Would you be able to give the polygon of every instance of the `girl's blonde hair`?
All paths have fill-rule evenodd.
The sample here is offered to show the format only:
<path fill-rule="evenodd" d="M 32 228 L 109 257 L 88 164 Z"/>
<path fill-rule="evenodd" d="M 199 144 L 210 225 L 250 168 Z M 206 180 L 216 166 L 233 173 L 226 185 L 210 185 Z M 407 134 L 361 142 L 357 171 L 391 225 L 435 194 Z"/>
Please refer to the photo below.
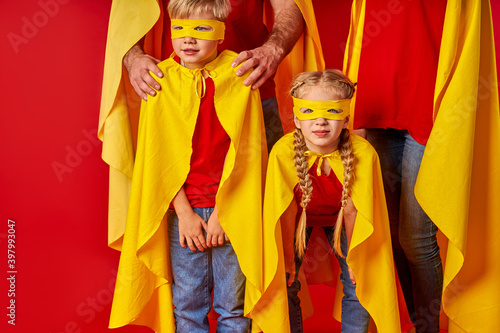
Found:
<path fill-rule="evenodd" d="M 351 99 L 355 91 L 355 85 L 341 71 L 333 69 L 327 69 L 322 72 L 305 72 L 296 76 L 292 83 L 289 94 L 296 98 L 300 98 L 309 90 L 322 83 L 326 87 L 332 89 L 332 93 L 339 99 Z M 303 210 L 295 235 L 295 247 L 297 255 L 301 258 L 304 256 L 306 247 L 306 208 L 311 199 L 312 190 L 312 183 L 309 176 L 307 159 L 304 153 L 307 149 L 304 137 L 302 131 L 296 127 L 294 135 L 294 147 L 295 153 L 294 160 L 295 166 L 299 180 L 299 185 L 302 191 L 301 206 Z M 344 168 L 344 178 L 341 205 L 336 223 L 333 237 L 334 245 L 334 251 L 344 259 L 345 257 L 341 250 L 340 240 L 344 211 L 350 191 L 350 184 L 352 180 L 354 161 L 354 157 L 348 129 L 343 129 L 340 135 L 339 147 L 339 151 Z"/>
<path fill-rule="evenodd" d="M 198 14 L 202 12 L 206 11 L 213 14 L 216 19 L 220 21 L 225 22 L 231 10 L 231 5 L 229 0 L 171 0 L 168 5 L 168 10 L 171 20 L 172 18 L 179 19 L 185 19 L 194 14 Z"/>

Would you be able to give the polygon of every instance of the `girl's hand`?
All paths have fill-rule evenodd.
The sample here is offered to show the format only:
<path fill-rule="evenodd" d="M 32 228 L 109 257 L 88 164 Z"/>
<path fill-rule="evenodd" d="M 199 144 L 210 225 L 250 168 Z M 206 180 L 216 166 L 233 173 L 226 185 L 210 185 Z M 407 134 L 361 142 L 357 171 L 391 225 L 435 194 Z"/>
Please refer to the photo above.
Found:
<path fill-rule="evenodd" d="M 221 226 L 217 216 L 217 209 L 216 206 L 208 221 L 208 224 L 206 230 L 207 234 L 206 241 L 206 245 L 209 247 L 215 247 L 218 245 L 223 245 L 225 241 L 229 241 L 228 237 L 225 233 Z"/>
<path fill-rule="evenodd" d="M 181 215 L 178 214 L 179 235 L 179 239 L 180 245 L 184 248 L 189 247 L 192 251 L 196 251 L 197 248 L 200 251 L 204 251 L 207 247 L 203 233 L 203 229 L 207 230 L 207 223 L 197 214 L 191 210 L 192 212 Z"/>
<path fill-rule="evenodd" d="M 349 277 L 352 283 L 355 284 L 356 284 L 356 281 L 353 273 L 350 267 L 348 267 Z"/>

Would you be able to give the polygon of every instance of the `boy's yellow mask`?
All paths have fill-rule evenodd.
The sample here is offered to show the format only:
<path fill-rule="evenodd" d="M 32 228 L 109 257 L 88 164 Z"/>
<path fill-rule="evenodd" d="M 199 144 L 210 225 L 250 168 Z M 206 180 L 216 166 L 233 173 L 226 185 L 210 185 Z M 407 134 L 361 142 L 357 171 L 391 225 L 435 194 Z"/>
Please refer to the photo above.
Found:
<path fill-rule="evenodd" d="M 322 101 L 304 100 L 292 97 L 294 105 L 293 110 L 295 116 L 300 120 L 310 120 L 320 118 L 335 120 L 342 120 L 349 116 L 351 99 Z M 339 113 L 333 113 L 328 111 L 333 109 L 339 109 L 343 111 Z M 301 112 L 301 108 L 309 109 L 313 112 L 307 113 Z"/>
<path fill-rule="evenodd" d="M 185 37 L 189 36 L 193 38 L 207 40 L 220 40 L 224 39 L 225 28 L 225 24 L 223 22 L 215 20 L 205 20 L 183 19 L 171 19 L 171 38 L 173 39 Z M 201 26 L 210 26 L 213 30 L 209 31 L 196 29 Z"/>

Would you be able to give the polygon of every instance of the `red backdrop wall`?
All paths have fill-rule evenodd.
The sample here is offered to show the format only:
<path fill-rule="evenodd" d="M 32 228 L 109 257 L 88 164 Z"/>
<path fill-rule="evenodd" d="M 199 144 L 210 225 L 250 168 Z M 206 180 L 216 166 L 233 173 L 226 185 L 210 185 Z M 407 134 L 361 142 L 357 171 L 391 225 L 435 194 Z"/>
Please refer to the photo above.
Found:
<path fill-rule="evenodd" d="M 107 247 L 107 167 L 100 158 L 101 144 L 96 137 L 107 27 L 111 0 L 22 0 L 24 1 L 0 1 L 0 135 L 3 148 L 0 166 L 0 328 L 1 332 L 95 333 L 108 332 L 107 326 L 119 254 Z M 314 0 L 314 4 L 328 67 L 342 68 L 343 47 L 348 33 L 350 0 Z M 331 309 L 324 297 L 313 300 L 318 306 L 316 326 L 339 327 L 330 316 Z M 151 332 L 141 326 L 117 329 L 116 332 Z M 15 325 L 9 324 L 10 304 L 15 301 Z M 500 17 L 500 5 L 494 0 L 492 4 L 495 17 Z M 8 245 L 15 235 L 15 247 L 8 258 Z"/>

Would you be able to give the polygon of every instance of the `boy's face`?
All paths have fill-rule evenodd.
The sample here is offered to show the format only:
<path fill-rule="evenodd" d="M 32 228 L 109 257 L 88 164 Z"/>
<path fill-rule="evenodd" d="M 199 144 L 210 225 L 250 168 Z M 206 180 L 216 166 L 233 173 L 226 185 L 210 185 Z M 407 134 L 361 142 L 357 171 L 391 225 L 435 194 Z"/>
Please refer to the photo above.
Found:
<path fill-rule="evenodd" d="M 182 65 L 189 69 L 197 69 L 202 68 L 217 57 L 217 47 L 223 40 L 209 40 L 199 39 L 188 36 L 184 37 L 172 39 L 172 43 L 174 51 L 180 59 Z M 202 11 L 201 13 L 189 15 L 188 19 L 197 20 L 217 20 L 212 14 L 206 11 Z M 205 25 L 200 25 L 195 29 L 202 31 L 206 28 L 206 31 L 213 31 L 212 27 Z M 171 28 L 176 29 L 176 25 Z"/>

